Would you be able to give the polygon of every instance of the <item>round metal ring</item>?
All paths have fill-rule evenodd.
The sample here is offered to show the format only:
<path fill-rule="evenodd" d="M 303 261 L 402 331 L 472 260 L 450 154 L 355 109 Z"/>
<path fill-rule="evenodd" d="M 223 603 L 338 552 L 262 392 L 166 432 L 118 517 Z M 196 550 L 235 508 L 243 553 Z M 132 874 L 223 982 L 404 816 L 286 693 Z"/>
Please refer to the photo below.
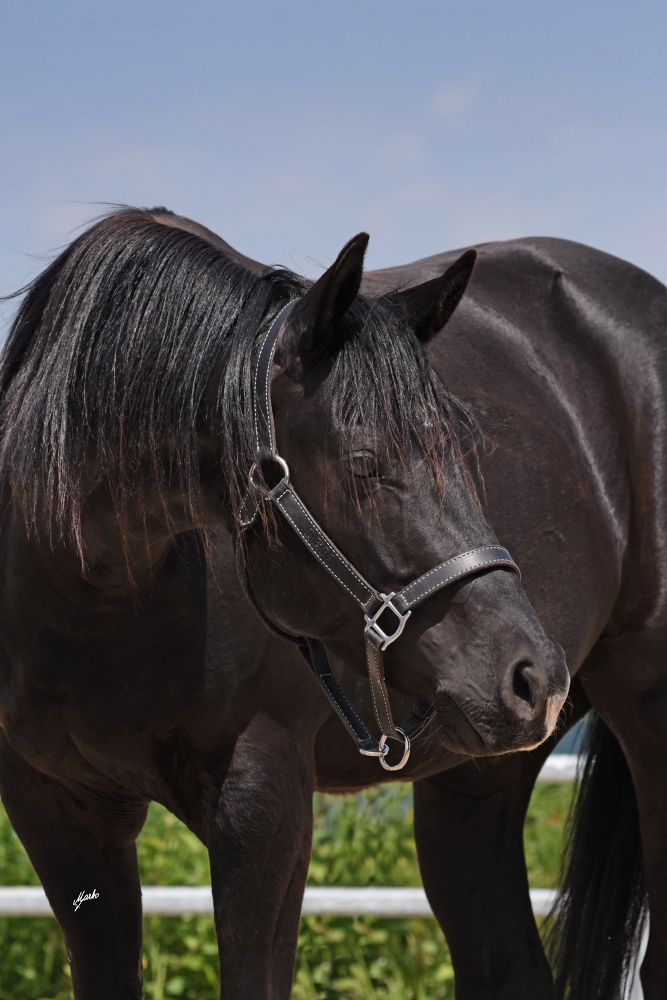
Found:
<path fill-rule="evenodd" d="M 289 482 L 290 476 L 290 470 L 285 460 L 277 454 L 274 454 L 273 458 L 275 462 L 281 466 L 285 482 Z M 254 474 L 257 470 L 257 463 L 253 463 L 249 472 L 249 476 L 248 477 L 251 484 L 254 488 L 256 485 L 253 479 Z"/>
<path fill-rule="evenodd" d="M 273 457 L 276 462 L 282 467 L 284 473 L 284 477 L 285 482 L 289 483 L 290 475 L 289 467 L 283 458 L 276 453 L 275 452 Z"/>
<path fill-rule="evenodd" d="M 386 763 L 384 755 L 380 758 L 381 765 L 385 770 L 392 771 L 396 771 L 402 769 L 406 764 L 410 754 L 410 750 L 411 746 L 409 737 L 400 728 L 396 727 L 396 732 L 402 736 L 405 744 L 402 759 L 397 765 L 390 765 Z M 382 750 L 386 745 L 387 737 L 383 734 L 378 744 Z"/>

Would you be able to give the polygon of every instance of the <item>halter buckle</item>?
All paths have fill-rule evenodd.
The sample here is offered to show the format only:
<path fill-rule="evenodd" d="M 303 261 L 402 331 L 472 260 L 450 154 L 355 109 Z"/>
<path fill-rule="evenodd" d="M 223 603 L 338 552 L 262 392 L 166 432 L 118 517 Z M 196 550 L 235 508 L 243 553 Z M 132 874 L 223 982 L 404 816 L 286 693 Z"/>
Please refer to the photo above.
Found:
<path fill-rule="evenodd" d="M 382 593 L 379 595 L 382 599 L 382 604 L 372 617 L 365 615 L 366 625 L 364 633 L 367 637 L 372 633 L 375 637 L 380 639 L 379 648 L 383 651 L 402 634 L 404 628 L 407 621 L 411 614 L 409 609 L 404 615 L 393 605 L 392 600 L 396 595 L 394 591 L 387 595 Z M 398 619 L 398 625 L 394 633 L 390 634 L 385 633 L 378 623 L 379 619 L 386 609 L 391 611 Z"/>

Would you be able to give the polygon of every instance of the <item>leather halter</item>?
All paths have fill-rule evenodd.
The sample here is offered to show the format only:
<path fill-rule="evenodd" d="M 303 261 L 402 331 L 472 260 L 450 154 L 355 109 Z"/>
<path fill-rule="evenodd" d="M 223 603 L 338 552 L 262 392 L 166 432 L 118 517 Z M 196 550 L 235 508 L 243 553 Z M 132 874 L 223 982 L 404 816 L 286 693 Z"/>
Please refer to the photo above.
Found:
<path fill-rule="evenodd" d="M 296 299 L 282 309 L 274 320 L 261 345 L 254 378 L 254 407 L 256 460 L 249 474 L 249 487 L 241 508 L 239 526 L 244 531 L 254 523 L 258 510 L 258 488 L 254 478 L 256 470 L 270 463 L 280 466 L 282 478 L 266 495 L 316 559 L 361 608 L 365 617 L 364 631 L 368 672 L 375 717 L 382 735 L 379 741 L 373 737 L 346 697 L 331 670 L 324 645 L 321 641 L 295 635 L 276 626 L 259 607 L 251 592 L 239 544 L 237 548 L 237 561 L 244 590 L 267 626 L 282 638 L 298 644 L 331 703 L 355 741 L 361 754 L 378 757 L 386 770 L 399 770 L 407 762 L 411 742 L 429 723 L 435 712 L 435 705 L 419 700 L 409 716 L 399 727 L 394 724 L 385 681 L 382 654 L 401 634 L 413 608 L 438 590 L 479 571 L 503 567 L 520 573 L 508 551 L 500 546 L 485 546 L 467 551 L 448 560 L 428 571 L 398 592 L 380 593 L 362 576 L 340 551 L 309 512 L 291 484 L 288 466 L 277 452 L 270 394 L 270 377 L 276 346 L 289 314 L 296 304 Z M 390 767 L 385 760 L 388 750 L 387 737 L 404 742 L 404 754 L 399 764 Z M 387 613 L 394 619 L 391 625 L 386 623 Z M 243 513 L 247 509 L 249 517 L 244 520 Z"/>

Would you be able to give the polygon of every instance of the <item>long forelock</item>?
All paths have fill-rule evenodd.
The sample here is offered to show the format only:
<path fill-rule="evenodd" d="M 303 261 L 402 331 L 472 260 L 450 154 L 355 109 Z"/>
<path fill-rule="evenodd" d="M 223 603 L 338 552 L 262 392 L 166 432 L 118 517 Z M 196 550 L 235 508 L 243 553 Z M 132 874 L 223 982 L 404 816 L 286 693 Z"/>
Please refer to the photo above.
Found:
<path fill-rule="evenodd" d="M 476 488 L 468 476 L 469 465 L 476 466 L 481 433 L 475 419 L 465 404 L 449 392 L 431 365 L 424 347 L 408 326 L 403 305 L 399 297 L 391 294 L 375 300 L 358 298 L 348 316 L 347 335 L 332 366 L 329 381 L 335 424 L 341 431 L 341 448 L 348 448 L 350 435 L 359 425 L 368 430 L 393 458 L 407 467 L 414 448 L 424 456 L 431 468 L 439 488 L 443 487 L 447 462 L 454 461 L 461 465 L 472 493 Z"/>
<path fill-rule="evenodd" d="M 83 234 L 30 286 L 12 328 L 0 362 L 0 475 L 20 504 L 29 526 L 56 536 L 69 536 L 82 556 L 81 520 L 88 470 L 93 464 L 97 478 L 108 483 L 120 521 L 141 508 L 147 478 L 168 516 L 167 494 L 173 487 L 182 491 L 194 525 L 203 521 L 203 501 L 197 444 L 203 421 L 219 434 L 222 450 L 221 465 L 232 507 L 237 506 L 252 455 L 250 371 L 255 340 L 265 318 L 287 299 L 301 293 L 299 278 L 275 271 L 260 279 L 197 235 L 158 223 L 148 211 L 128 209 L 113 213 Z M 222 370 L 217 391 L 210 393 L 210 381 Z"/>

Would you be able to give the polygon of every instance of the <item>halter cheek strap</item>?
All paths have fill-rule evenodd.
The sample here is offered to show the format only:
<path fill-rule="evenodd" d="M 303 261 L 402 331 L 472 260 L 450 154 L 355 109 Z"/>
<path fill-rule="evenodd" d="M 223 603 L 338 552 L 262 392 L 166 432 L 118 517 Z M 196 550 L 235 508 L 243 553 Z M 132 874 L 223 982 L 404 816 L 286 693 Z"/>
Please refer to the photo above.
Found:
<path fill-rule="evenodd" d="M 508 551 L 500 546 L 484 546 L 459 554 L 428 571 L 398 592 L 380 593 L 360 574 L 322 529 L 291 485 L 288 466 L 277 452 L 270 394 L 270 375 L 277 342 L 287 317 L 296 303 L 292 302 L 281 311 L 273 322 L 261 345 L 254 380 L 254 404 L 256 461 L 251 470 L 249 487 L 240 511 L 239 523 L 242 531 L 251 526 L 257 517 L 257 488 L 253 480 L 256 469 L 270 462 L 280 467 L 282 478 L 268 493 L 268 497 L 314 557 L 356 602 L 364 613 L 366 658 L 375 717 L 382 735 L 379 741 L 373 737 L 346 697 L 330 668 L 326 651 L 322 642 L 289 633 L 276 626 L 259 607 L 251 594 L 239 544 L 236 553 L 240 576 L 246 593 L 267 626 L 282 638 L 298 644 L 334 708 L 364 755 L 377 756 L 385 770 L 398 770 L 407 763 L 411 741 L 424 729 L 435 713 L 435 705 L 418 701 L 409 717 L 399 727 L 394 724 L 385 681 L 382 654 L 401 635 L 413 608 L 437 591 L 482 570 L 504 568 L 520 573 Z M 403 759 L 393 767 L 386 763 L 387 737 L 404 742 Z"/>

